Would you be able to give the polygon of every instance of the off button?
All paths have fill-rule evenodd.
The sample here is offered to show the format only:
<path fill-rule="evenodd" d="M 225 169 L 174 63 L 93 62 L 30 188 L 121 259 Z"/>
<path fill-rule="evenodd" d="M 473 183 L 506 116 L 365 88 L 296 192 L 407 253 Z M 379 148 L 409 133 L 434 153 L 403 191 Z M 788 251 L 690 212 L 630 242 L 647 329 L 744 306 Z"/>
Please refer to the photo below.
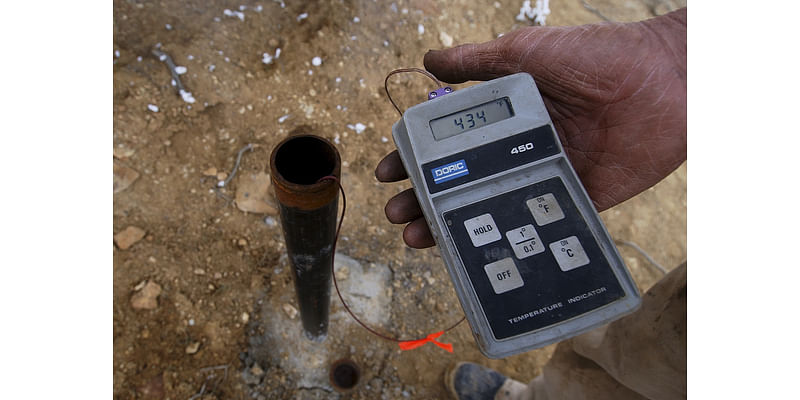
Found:
<path fill-rule="evenodd" d="M 501 239 L 501 234 L 491 214 L 487 213 L 464 221 L 464 225 L 475 248 L 497 241 Z"/>
<path fill-rule="evenodd" d="M 512 258 L 508 257 L 492 263 L 485 265 L 484 269 L 496 294 L 501 294 L 520 287 L 524 285 L 523 281 L 518 271 Z"/>

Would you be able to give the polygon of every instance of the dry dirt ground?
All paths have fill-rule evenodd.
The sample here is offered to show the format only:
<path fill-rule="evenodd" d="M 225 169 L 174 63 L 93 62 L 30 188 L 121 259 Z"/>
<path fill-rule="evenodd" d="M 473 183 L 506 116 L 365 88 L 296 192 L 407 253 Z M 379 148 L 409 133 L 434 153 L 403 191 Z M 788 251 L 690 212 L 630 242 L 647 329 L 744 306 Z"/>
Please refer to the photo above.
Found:
<path fill-rule="evenodd" d="M 345 294 L 368 322 L 406 339 L 436 331 L 461 318 L 462 312 L 437 250 L 409 250 L 401 240 L 402 227 L 389 224 L 383 215 L 384 202 L 409 184 L 378 184 L 372 173 L 377 162 L 393 148 L 390 129 L 397 116 L 383 92 L 383 77 L 394 68 L 419 66 L 426 50 L 459 43 L 485 41 L 532 22 L 516 21 L 522 0 L 429 2 L 420 0 L 274 1 L 118 1 L 114 2 L 114 288 L 114 396 L 119 399 L 378 398 L 446 398 L 441 378 L 446 368 L 460 360 L 477 361 L 525 382 L 535 376 L 552 353 L 552 346 L 501 360 L 488 360 L 480 354 L 465 323 L 440 339 L 456 346 L 453 355 L 431 345 L 403 353 L 392 343 L 373 337 L 345 316 L 337 298 L 332 299 L 330 334 L 322 345 L 302 338 L 299 317 L 291 315 L 296 301 L 277 215 L 267 205 L 258 213 L 244 213 L 232 199 L 244 186 L 258 184 L 258 173 L 265 172 L 271 147 L 292 132 L 312 132 L 334 141 L 341 153 L 348 208 L 336 259 Z M 613 238 L 635 242 L 669 269 L 686 259 L 686 164 L 660 184 L 602 215 Z M 552 0 L 547 25 L 573 25 L 601 21 L 603 17 L 619 21 L 640 20 L 678 7 L 673 2 Z M 343 394 L 333 391 L 327 379 L 329 365 L 340 358 L 351 358 L 362 370 L 357 388 Z M 624 245 L 619 249 L 642 291 L 656 282 L 660 275 L 642 256 Z M 391 87 L 403 107 L 423 101 L 428 83 L 416 77 L 399 76 Z M 195 101 L 189 104 L 177 94 L 166 64 L 151 52 L 157 46 L 187 71 L 179 78 Z M 257 146 L 243 155 L 238 174 L 220 191 L 212 189 L 231 172 L 238 150 L 249 143 Z M 274 56 L 279 47 L 280 55 L 265 65 L 264 52 Z"/>

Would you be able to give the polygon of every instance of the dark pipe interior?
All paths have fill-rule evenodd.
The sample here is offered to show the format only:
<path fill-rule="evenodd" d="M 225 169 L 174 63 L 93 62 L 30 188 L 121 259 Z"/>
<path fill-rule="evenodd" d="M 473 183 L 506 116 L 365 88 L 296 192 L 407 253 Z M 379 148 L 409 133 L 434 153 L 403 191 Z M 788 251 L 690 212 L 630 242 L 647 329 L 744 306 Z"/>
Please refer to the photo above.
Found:
<path fill-rule="evenodd" d="M 275 157 L 275 168 L 284 179 L 292 183 L 304 185 L 314 184 L 321 178 L 332 174 L 335 168 L 336 158 L 335 150 L 328 143 L 313 137 L 299 137 L 286 141 L 278 150 Z"/>
<path fill-rule="evenodd" d="M 354 387 L 358 383 L 359 377 L 359 372 L 356 365 L 349 361 L 344 361 L 335 363 L 331 375 L 332 383 L 340 389 L 349 389 Z"/>

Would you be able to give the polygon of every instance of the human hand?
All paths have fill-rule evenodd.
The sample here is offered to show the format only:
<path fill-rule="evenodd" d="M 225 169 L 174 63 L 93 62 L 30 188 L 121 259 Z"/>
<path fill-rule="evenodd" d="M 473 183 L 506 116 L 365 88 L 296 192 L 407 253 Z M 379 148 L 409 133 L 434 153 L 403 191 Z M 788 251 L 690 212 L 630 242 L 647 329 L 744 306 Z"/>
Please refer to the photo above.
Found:
<path fill-rule="evenodd" d="M 666 15 L 637 23 L 608 23 L 569 27 L 531 27 L 518 30 L 484 44 L 468 44 L 445 50 L 428 52 L 424 58 L 425 68 L 444 81 L 457 84 L 469 80 L 487 80 L 519 72 L 527 72 L 533 76 L 567 155 L 599 212 L 622 202 L 652 186 L 668 175 L 686 159 L 686 8 Z M 385 212 L 390 222 L 398 224 L 408 223 L 402 236 L 409 247 L 424 248 L 435 244 L 413 192 L 410 188 L 387 201 Z M 395 150 L 378 163 L 375 173 L 380 182 L 393 182 L 407 178 L 398 154 Z"/>

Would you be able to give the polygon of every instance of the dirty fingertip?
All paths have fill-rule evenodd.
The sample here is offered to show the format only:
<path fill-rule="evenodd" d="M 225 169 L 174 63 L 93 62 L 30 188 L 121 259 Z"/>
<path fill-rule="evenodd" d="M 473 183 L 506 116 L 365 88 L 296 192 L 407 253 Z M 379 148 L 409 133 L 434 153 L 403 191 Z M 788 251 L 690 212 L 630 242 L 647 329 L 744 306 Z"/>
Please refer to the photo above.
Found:
<path fill-rule="evenodd" d="M 418 218 L 407 225 L 403 232 L 403 239 L 409 247 L 420 249 L 428 248 L 434 246 L 435 242 L 427 225 L 424 218 Z"/>
<path fill-rule="evenodd" d="M 395 182 L 406 178 L 407 176 L 399 156 L 399 153 L 395 150 L 380 161 L 375 170 L 375 177 L 381 182 Z"/>

